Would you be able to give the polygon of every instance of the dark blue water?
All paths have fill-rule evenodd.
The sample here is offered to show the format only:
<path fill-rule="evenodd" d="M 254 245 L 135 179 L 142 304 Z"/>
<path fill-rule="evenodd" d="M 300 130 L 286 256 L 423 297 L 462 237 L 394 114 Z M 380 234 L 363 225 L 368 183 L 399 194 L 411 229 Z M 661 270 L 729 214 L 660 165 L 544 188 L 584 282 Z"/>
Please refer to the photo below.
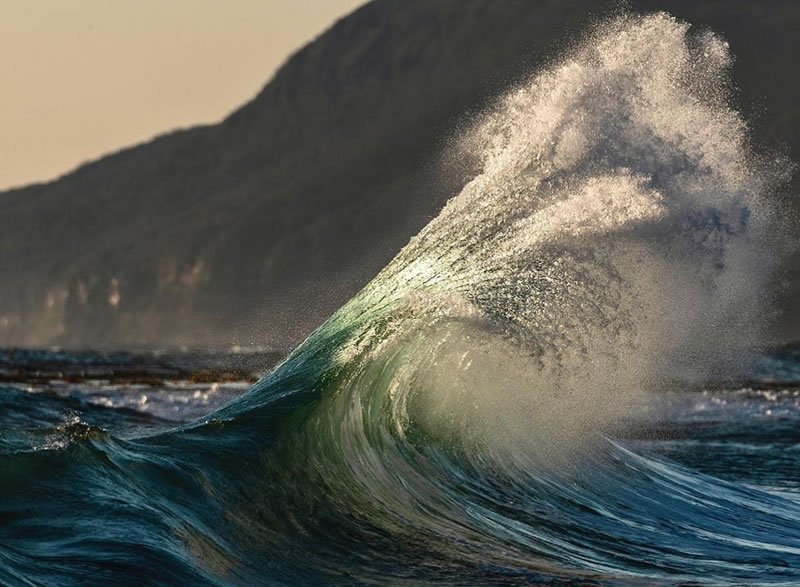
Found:
<path fill-rule="evenodd" d="M 6 384 L 0 389 L 0 468 L 0 578 L 7 584 L 143 583 L 150 584 L 351 583 L 361 581 L 429 581 L 493 583 L 554 580 L 587 583 L 692 582 L 795 583 L 800 574 L 800 378 L 783 379 L 800 367 L 791 349 L 765 357 L 757 373 L 760 380 L 736 389 L 661 393 L 615 438 L 599 433 L 591 445 L 548 462 L 544 455 L 486 450 L 474 454 L 443 439 L 398 437 L 384 430 L 347 428 L 351 423 L 322 420 L 308 404 L 275 392 L 268 401 L 180 428 L 179 424 L 243 391 L 187 382 L 149 387 L 145 404 L 137 388 L 92 381 L 73 386 Z M 261 390 L 286 389 L 309 373 L 296 371 L 264 383 Z M 343 434 L 360 430 L 363 437 L 347 439 Z M 49 354 L 36 357 L 47 367 Z"/>

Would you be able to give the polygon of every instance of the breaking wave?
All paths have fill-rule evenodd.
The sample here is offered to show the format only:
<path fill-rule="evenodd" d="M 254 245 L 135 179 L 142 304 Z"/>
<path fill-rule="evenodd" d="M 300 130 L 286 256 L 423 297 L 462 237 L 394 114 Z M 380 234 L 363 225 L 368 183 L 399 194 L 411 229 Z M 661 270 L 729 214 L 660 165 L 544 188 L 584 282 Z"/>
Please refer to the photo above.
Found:
<path fill-rule="evenodd" d="M 747 485 L 713 478 L 648 451 L 629 437 L 659 421 L 658 397 L 671 390 L 744 375 L 761 340 L 776 218 L 768 197 L 783 180 L 780 163 L 751 146 L 746 125 L 729 105 L 731 56 L 724 40 L 662 14 L 620 17 L 602 24 L 558 62 L 512 89 L 453 148 L 480 167 L 474 177 L 380 274 L 250 391 L 203 420 L 157 436 L 121 439 L 71 420 L 53 450 L 3 454 L 3 513 L 28 511 L 21 483 L 55 466 L 62 478 L 33 483 L 51 498 L 34 522 L 7 525 L 0 557 L 6 579 L 63 580 L 140 576 L 158 582 L 446 581 L 484 582 L 564 580 L 605 583 L 646 578 L 663 581 L 800 581 L 800 503 Z M 30 523 L 39 524 L 50 540 L 25 538 Z M 53 509 L 53 499 L 72 503 L 72 517 Z"/>

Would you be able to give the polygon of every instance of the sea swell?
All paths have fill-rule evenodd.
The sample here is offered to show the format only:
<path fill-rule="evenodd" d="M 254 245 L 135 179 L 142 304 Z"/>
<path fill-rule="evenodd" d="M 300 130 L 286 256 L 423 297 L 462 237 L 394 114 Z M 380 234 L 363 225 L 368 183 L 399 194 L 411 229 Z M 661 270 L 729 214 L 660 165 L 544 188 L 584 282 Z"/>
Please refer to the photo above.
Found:
<path fill-rule="evenodd" d="M 795 582 L 800 580 L 800 502 L 747 484 L 721 480 L 664 457 L 647 444 L 661 420 L 659 394 L 749 372 L 761 339 L 776 218 L 769 197 L 783 179 L 779 163 L 750 145 L 745 123 L 729 105 L 730 54 L 726 42 L 663 14 L 619 17 L 602 23 L 561 60 L 513 89 L 453 147 L 480 163 L 480 171 L 375 279 L 248 392 L 201 420 L 150 435 L 117 434 L 96 408 L 20 438 L 6 439 L 0 465 L 3 477 L 0 577 L 8 583 L 136 579 L 148 583 L 356 582 L 441 581 L 459 583 L 520 581 L 629 582 Z"/>

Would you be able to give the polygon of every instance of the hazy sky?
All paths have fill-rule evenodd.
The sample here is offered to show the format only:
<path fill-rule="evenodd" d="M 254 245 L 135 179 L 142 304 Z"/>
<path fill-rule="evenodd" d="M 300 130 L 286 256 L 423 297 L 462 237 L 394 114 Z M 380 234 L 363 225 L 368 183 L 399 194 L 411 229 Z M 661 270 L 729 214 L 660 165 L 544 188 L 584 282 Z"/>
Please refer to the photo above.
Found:
<path fill-rule="evenodd" d="M 289 54 L 328 27 L 333 21 L 365 1 L 355 0 L 0 0 L 0 189 L 51 178 L 72 169 L 80 163 L 176 127 L 216 121 L 253 96 Z"/>

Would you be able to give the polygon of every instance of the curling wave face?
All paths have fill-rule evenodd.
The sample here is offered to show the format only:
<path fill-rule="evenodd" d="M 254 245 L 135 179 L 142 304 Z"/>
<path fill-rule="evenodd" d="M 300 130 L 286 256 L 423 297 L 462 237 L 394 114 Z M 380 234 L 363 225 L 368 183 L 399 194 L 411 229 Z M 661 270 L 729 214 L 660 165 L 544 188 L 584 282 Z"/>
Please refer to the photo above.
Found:
<path fill-rule="evenodd" d="M 514 89 L 453 148 L 476 160 L 481 171 L 375 279 L 250 391 L 202 421 L 156 436 L 123 439 L 75 422 L 58 451 L 26 454 L 28 468 L 58 463 L 83 490 L 79 496 L 58 482 L 47 491 L 80 505 L 103 500 L 96 517 L 73 521 L 74 539 L 57 536 L 46 545 L 62 558 L 50 560 L 23 537 L 1 553 L 8 574 L 79 581 L 82 572 L 135 573 L 161 581 L 245 582 L 450 580 L 455 582 L 563 579 L 605 582 L 630 580 L 800 581 L 800 505 L 797 501 L 700 474 L 622 439 L 663 390 L 740 374 L 752 358 L 748 351 L 760 338 L 773 218 L 765 198 L 782 179 L 768 159 L 753 152 L 743 121 L 728 105 L 728 45 L 711 33 L 697 33 L 665 14 L 621 17 L 601 25 L 562 60 Z M 24 477 L 18 455 L 3 455 L 13 483 Z M 81 566 L 64 561 L 89 551 Z M 113 539 L 124 525 L 127 543 Z"/>

